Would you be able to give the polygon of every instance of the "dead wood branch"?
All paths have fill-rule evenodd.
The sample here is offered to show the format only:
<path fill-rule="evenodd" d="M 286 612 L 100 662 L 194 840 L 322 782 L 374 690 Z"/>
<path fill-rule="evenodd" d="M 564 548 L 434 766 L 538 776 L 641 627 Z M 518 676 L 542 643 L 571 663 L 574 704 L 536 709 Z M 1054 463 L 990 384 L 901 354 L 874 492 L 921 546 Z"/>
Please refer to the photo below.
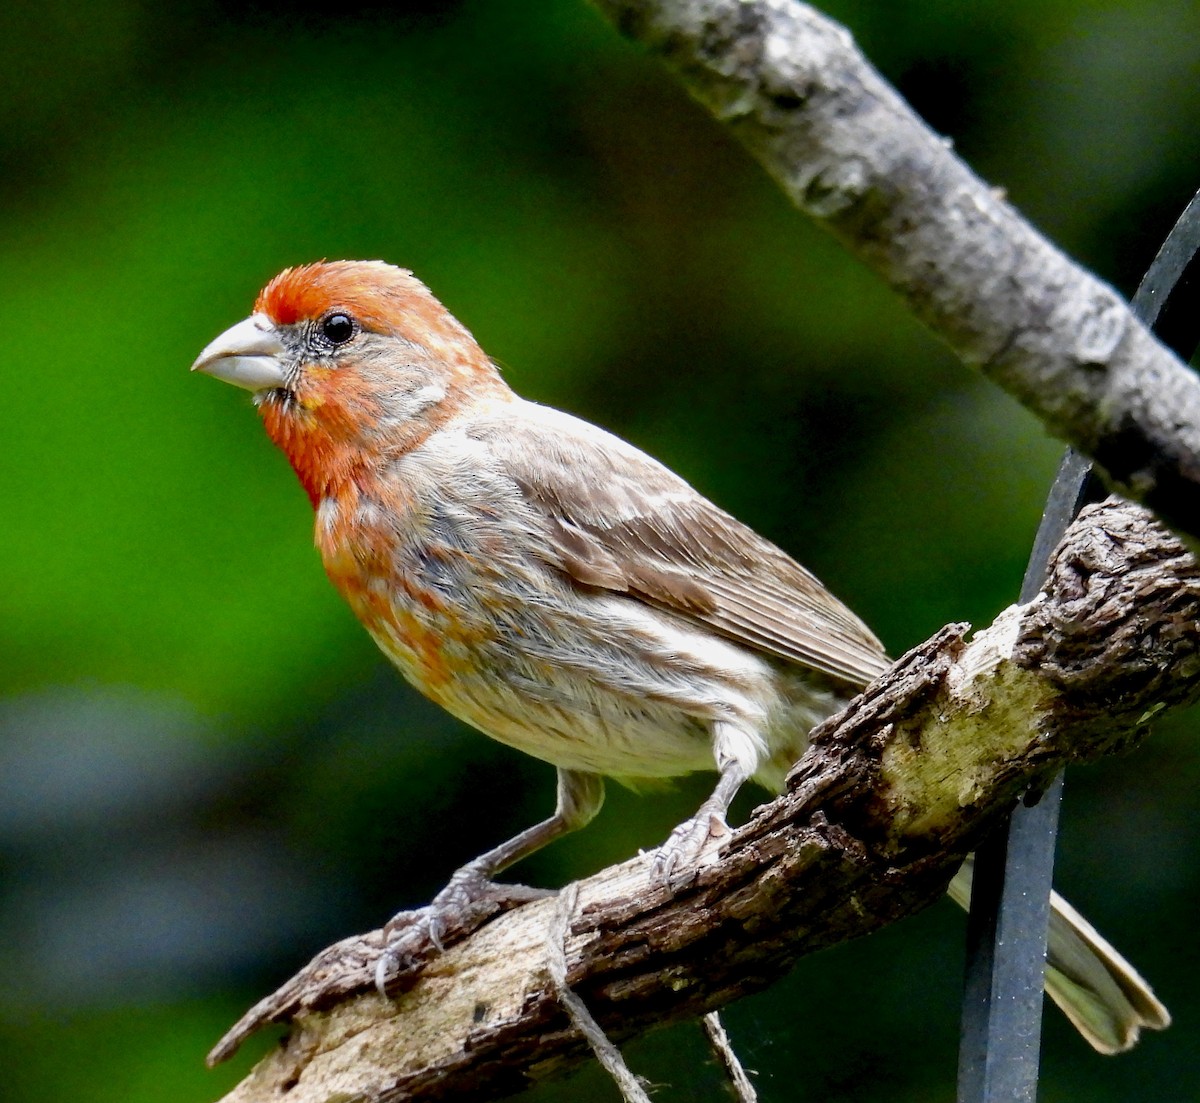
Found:
<path fill-rule="evenodd" d="M 1159 710 L 1196 699 L 1200 685 L 1200 570 L 1181 544 L 1139 507 L 1112 501 L 1086 509 L 1055 556 L 1047 591 L 1027 607 L 1012 607 L 967 643 L 964 625 L 950 626 L 900 660 L 842 713 L 818 729 L 784 796 L 760 808 L 690 880 L 668 891 L 649 887 L 649 859 L 641 856 L 584 880 L 566 941 L 566 982 L 616 1043 L 663 1023 L 700 1015 L 769 984 L 808 952 L 876 930 L 936 900 L 962 858 L 1026 791 L 1068 763 L 1092 759 L 1133 744 Z M 578 1064 L 589 1050 L 558 1001 L 547 969 L 557 901 L 541 898 L 500 916 L 430 961 L 408 990 L 389 1001 L 374 993 L 372 975 L 380 944 L 378 932 L 337 944 L 244 1019 L 222 1044 L 221 1056 L 265 1022 L 292 1021 L 291 1034 L 226 1099 L 226 1103 L 369 1101 L 496 1098 Z"/>

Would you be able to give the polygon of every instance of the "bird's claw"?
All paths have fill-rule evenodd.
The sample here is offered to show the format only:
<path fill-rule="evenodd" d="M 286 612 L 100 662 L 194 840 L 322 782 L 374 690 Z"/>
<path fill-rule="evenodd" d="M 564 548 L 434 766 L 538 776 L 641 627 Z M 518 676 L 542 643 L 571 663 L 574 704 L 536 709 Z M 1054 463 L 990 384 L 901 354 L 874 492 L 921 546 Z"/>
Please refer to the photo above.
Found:
<path fill-rule="evenodd" d="M 398 913 L 383 928 L 383 948 L 374 968 L 374 982 L 377 990 L 384 998 L 394 994 L 399 978 L 415 976 L 431 958 L 444 949 L 444 922 L 431 905 L 419 909 Z"/>
<path fill-rule="evenodd" d="M 720 814 L 702 808 L 695 816 L 677 826 L 656 853 L 651 870 L 651 882 L 661 888 L 670 885 L 676 874 L 695 863 L 729 834 L 729 828 Z"/>
<path fill-rule="evenodd" d="M 461 941 L 498 914 L 549 893 L 526 886 L 499 884 L 488 880 L 480 871 L 465 865 L 454 874 L 449 882 L 426 907 L 397 913 L 382 929 L 383 947 L 374 969 L 375 988 L 387 999 L 408 981 L 413 980 L 430 960 L 449 946 Z"/>

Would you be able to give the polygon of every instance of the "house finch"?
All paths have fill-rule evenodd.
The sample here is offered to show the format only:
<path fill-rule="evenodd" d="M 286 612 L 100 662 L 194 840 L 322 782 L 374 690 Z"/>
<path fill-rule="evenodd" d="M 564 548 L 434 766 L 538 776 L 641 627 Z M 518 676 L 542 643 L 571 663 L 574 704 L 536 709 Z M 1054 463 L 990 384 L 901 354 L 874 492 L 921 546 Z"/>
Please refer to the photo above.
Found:
<path fill-rule="evenodd" d="M 603 800 L 603 778 L 666 778 L 715 767 L 717 786 L 695 816 L 676 829 L 656 857 L 659 879 L 695 858 L 724 818 L 733 795 L 749 778 L 776 792 L 814 727 L 890 665 L 883 648 L 868 628 L 801 566 L 638 449 L 590 424 L 516 396 L 468 332 L 409 272 L 377 262 L 325 262 L 284 270 L 261 293 L 251 314 L 205 348 L 193 368 L 251 390 L 270 438 L 284 451 L 316 510 L 315 537 L 327 574 L 386 655 L 419 690 L 470 726 L 558 767 L 558 799 L 555 814 L 461 868 L 433 904 L 455 907 L 504 868 L 593 819 Z M 1164 1027 L 1170 1017 L 1135 971 L 1066 904 L 1055 897 L 1046 988 L 1096 1049 L 1111 1053 L 1134 1044 L 1141 1026 Z M 951 895 L 967 892 L 960 877 Z"/>

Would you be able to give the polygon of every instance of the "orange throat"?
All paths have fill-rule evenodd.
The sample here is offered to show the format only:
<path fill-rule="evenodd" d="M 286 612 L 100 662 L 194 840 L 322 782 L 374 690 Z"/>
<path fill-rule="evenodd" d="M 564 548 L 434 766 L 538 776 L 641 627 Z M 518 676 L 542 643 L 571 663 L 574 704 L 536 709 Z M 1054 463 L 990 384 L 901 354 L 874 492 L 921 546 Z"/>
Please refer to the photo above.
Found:
<path fill-rule="evenodd" d="M 326 403 L 316 405 L 280 392 L 271 392 L 259 404 L 259 412 L 269 437 L 285 454 L 315 509 L 324 497 L 336 495 L 363 465 L 364 457 L 345 411 Z"/>

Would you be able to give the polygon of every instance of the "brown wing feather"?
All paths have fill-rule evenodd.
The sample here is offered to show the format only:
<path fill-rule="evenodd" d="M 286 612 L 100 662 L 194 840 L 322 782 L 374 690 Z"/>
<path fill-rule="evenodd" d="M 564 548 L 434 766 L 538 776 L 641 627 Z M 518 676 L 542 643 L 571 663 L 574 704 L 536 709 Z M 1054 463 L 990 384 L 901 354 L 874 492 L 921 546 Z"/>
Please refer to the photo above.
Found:
<path fill-rule="evenodd" d="M 524 402 L 527 419 L 477 420 L 469 434 L 485 443 L 542 518 L 555 564 L 583 584 L 627 593 L 680 614 L 752 649 L 816 669 L 853 685 L 863 685 L 889 666 L 884 649 L 868 628 L 805 569 L 772 544 L 707 500 L 671 471 L 623 441 L 587 423 L 547 408 Z"/>

